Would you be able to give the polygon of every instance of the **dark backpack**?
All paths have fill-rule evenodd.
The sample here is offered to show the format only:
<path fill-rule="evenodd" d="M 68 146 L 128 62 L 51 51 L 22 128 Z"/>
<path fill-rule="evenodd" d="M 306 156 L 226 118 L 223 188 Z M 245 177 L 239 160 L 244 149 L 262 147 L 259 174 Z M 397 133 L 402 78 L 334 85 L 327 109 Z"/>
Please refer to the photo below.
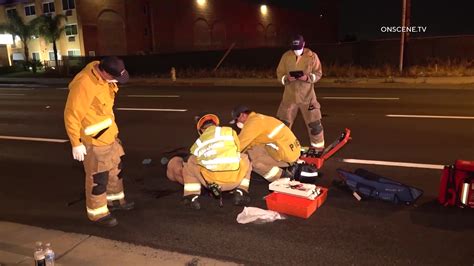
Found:
<path fill-rule="evenodd" d="M 409 205 L 415 202 L 423 194 L 423 190 L 406 185 L 401 183 L 368 171 L 364 169 L 358 169 L 353 173 L 338 168 L 337 171 L 341 177 L 345 185 L 350 188 L 353 192 L 357 192 L 361 197 L 370 198 L 374 198 L 398 204 L 399 203 L 403 203 Z"/>

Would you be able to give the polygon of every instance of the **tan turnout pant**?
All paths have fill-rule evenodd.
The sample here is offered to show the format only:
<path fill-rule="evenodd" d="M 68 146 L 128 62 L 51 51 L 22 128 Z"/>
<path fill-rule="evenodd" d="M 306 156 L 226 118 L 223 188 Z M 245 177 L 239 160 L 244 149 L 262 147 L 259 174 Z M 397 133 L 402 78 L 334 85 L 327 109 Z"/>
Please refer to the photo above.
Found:
<path fill-rule="evenodd" d="M 314 91 L 313 96 L 309 103 L 298 103 L 291 102 L 284 100 L 281 102 L 277 112 L 277 117 L 285 123 L 286 123 L 289 128 L 291 128 L 293 124 L 299 110 L 300 110 L 306 125 L 308 132 L 311 146 L 317 148 L 324 148 L 324 133 L 323 128 L 321 122 L 322 114 L 321 116 L 320 105 L 316 98 Z"/>
<path fill-rule="evenodd" d="M 202 175 L 200 171 L 201 167 L 197 162 L 197 158 L 193 155 L 191 155 L 186 163 L 183 164 L 183 170 L 182 174 L 184 183 L 184 191 L 183 196 L 194 195 L 199 195 L 201 192 L 201 186 L 207 187 L 207 184 Z M 239 182 L 233 183 L 223 184 L 219 184 L 222 191 L 230 191 L 236 188 L 240 188 L 246 192 L 248 192 L 249 187 L 252 168 L 248 156 L 245 154 L 241 154 L 241 160 L 245 161 L 249 164 L 249 168 L 245 176 Z M 174 168 L 172 171 L 175 172 Z"/>
<path fill-rule="evenodd" d="M 268 146 L 264 145 L 257 145 L 250 148 L 247 152 L 250 158 L 252 165 L 253 171 L 265 178 L 267 181 L 272 182 L 278 179 L 282 176 L 283 171 L 282 167 L 287 167 L 290 165 L 286 162 L 275 160 L 272 156 L 272 148 Z"/>
<path fill-rule="evenodd" d="M 119 174 L 122 168 L 121 157 L 125 154 L 119 138 L 115 142 L 109 145 L 99 146 L 86 145 L 87 153 L 84 160 L 85 180 L 86 202 L 88 218 L 93 221 L 97 220 L 108 215 L 109 211 L 107 205 L 111 205 L 115 201 L 119 201 L 121 205 L 126 202 L 123 187 L 123 181 Z"/>

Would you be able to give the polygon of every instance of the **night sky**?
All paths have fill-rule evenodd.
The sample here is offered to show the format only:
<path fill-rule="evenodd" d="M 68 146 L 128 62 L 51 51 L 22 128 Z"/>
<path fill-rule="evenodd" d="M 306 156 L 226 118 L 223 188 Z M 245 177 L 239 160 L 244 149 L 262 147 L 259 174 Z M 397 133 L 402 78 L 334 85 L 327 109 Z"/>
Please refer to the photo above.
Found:
<path fill-rule="evenodd" d="M 379 29 L 383 26 L 399 26 L 401 23 L 401 12 L 402 0 L 341 0 L 341 16 L 339 28 L 339 37 L 342 38 L 348 34 L 356 36 L 358 40 L 396 38 L 401 34 L 395 33 L 384 33 Z M 427 32 L 414 34 L 413 33 L 412 37 L 474 34 L 474 0 L 452 0 L 448 1 L 434 0 L 412 0 L 412 6 L 411 25 L 427 27 Z"/>

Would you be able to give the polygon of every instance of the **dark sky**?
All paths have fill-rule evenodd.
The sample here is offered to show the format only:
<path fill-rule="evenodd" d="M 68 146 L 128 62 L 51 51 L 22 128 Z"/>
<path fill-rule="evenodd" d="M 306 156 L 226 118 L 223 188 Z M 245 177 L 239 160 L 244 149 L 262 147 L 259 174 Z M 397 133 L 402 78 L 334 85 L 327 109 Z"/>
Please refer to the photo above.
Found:
<path fill-rule="evenodd" d="M 342 38 L 349 33 L 357 36 L 359 40 L 370 39 L 374 39 L 397 38 L 400 34 L 396 33 L 383 33 L 380 28 L 383 26 L 397 26 L 401 25 L 401 12 L 402 0 L 341 0 L 341 12 L 339 36 Z M 465 34 L 474 34 L 474 0 L 412 0 L 412 13 L 411 17 L 412 21 L 411 25 L 427 27 L 427 33 L 413 34 L 413 37 L 420 36 L 437 36 Z"/>

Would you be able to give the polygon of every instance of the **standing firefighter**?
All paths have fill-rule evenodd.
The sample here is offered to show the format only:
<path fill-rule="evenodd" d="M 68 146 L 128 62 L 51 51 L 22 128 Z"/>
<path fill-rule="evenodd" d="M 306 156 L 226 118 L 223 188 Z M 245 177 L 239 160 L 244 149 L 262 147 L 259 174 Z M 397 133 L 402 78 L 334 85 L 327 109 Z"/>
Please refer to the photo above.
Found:
<path fill-rule="evenodd" d="M 293 166 L 297 161 L 301 152 L 301 147 L 299 142 L 293 133 L 281 120 L 251 111 L 247 106 L 239 105 L 232 110 L 232 117 L 234 120 L 230 123 L 236 123 L 241 130 L 239 134 L 239 138 L 242 150 L 249 154 L 252 164 L 253 171 L 264 177 L 267 181 L 272 182 L 282 177 L 287 177 L 292 178 L 295 170 Z"/>
<path fill-rule="evenodd" d="M 122 60 L 116 57 L 106 57 L 99 61 L 95 61 L 87 65 L 82 71 L 78 73 L 69 85 L 69 93 L 64 113 L 65 126 L 72 146 L 73 159 L 80 161 L 84 161 L 86 201 L 88 218 L 97 224 L 105 226 L 115 226 L 118 222 L 108 211 L 121 210 L 131 210 L 134 206 L 133 202 L 126 202 L 123 189 L 123 183 L 120 173 L 122 168 L 121 157 L 125 154 L 118 136 L 118 129 L 113 111 L 114 100 L 118 89 L 117 82 L 124 83 L 128 81 L 129 76 Z"/>
<path fill-rule="evenodd" d="M 284 53 L 279 63 L 277 70 L 277 75 L 278 79 L 285 87 L 283 97 L 276 116 L 287 124 L 286 125 L 291 128 L 299 109 L 302 114 L 308 130 L 310 138 L 311 147 L 317 150 L 322 150 L 324 147 L 324 140 L 323 127 L 321 123 L 321 119 L 320 104 L 318 103 L 314 89 L 314 84 L 321 78 L 322 74 L 321 64 L 317 55 L 308 48 L 304 48 L 305 44 L 303 37 L 297 34 L 292 40 L 291 49 Z"/>
<path fill-rule="evenodd" d="M 240 153 L 240 144 L 236 133 L 231 127 L 220 127 L 218 117 L 213 114 L 207 114 L 196 118 L 197 122 L 196 126 L 200 136 L 195 142 L 191 148 L 191 154 L 181 153 L 177 153 L 169 157 L 170 160 L 167 165 L 167 175 L 170 180 L 184 184 L 184 201 L 185 205 L 193 209 L 200 209 L 201 205 L 198 199 L 201 193 L 201 186 L 208 188 L 215 196 L 220 197 L 220 192 L 225 191 L 229 191 L 233 192 L 233 201 L 234 205 L 246 205 L 251 201 L 248 192 L 250 181 L 250 175 L 252 170 L 250 162 L 247 155 Z"/>

